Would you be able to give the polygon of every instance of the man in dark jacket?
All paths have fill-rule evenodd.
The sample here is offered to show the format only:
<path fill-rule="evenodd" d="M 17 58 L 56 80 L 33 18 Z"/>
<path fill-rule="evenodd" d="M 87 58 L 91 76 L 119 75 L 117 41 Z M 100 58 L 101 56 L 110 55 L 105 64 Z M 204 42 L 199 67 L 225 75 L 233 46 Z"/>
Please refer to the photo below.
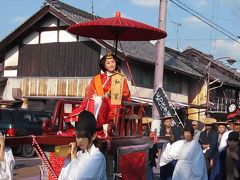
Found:
<path fill-rule="evenodd" d="M 199 142 L 201 145 L 203 149 L 204 155 L 206 159 L 206 164 L 208 172 L 209 175 L 210 173 L 210 172 L 213 162 L 214 157 L 218 151 L 217 149 L 217 145 L 218 139 L 217 132 L 211 128 L 214 122 L 215 124 L 216 120 L 212 118 L 206 118 L 202 121 L 205 125 L 205 130 L 200 133 Z"/>
<path fill-rule="evenodd" d="M 214 162 L 211 174 L 210 180 L 226 180 L 230 179 L 233 180 L 240 180 L 240 140 L 239 133 L 233 131 L 229 133 L 227 141 L 227 147 L 217 155 L 214 161 Z"/>

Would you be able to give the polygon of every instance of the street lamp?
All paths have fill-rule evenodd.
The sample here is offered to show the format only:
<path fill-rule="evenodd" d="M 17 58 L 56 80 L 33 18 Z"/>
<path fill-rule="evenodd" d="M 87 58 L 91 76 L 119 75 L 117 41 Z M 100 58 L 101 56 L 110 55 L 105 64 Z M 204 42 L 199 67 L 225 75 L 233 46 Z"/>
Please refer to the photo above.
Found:
<path fill-rule="evenodd" d="M 227 59 L 227 62 L 231 65 L 235 63 L 237 61 L 231 57 L 227 56 L 226 57 L 222 57 L 215 59 L 214 59 L 208 63 L 207 68 L 207 95 L 206 110 L 206 116 L 209 116 L 208 111 L 209 111 L 210 97 L 209 99 L 210 89 L 210 85 L 218 81 L 218 79 L 217 79 L 210 83 L 210 69 L 213 62 L 224 59 Z"/>

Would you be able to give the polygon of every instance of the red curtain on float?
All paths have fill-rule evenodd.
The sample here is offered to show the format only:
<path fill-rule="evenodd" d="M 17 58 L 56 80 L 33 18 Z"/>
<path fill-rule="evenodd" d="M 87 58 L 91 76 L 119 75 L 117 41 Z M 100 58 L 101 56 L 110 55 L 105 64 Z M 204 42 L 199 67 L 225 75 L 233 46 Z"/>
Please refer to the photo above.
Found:
<path fill-rule="evenodd" d="M 132 152 L 134 153 L 121 154 L 119 158 L 119 171 L 122 175 L 122 180 L 145 180 L 146 178 L 146 166 L 147 152 Z"/>

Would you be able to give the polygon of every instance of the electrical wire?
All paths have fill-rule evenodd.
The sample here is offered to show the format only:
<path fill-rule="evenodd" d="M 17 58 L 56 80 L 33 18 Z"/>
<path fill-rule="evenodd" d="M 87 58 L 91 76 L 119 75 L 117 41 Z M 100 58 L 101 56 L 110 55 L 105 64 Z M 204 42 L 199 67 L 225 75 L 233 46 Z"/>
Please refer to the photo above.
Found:
<path fill-rule="evenodd" d="M 184 10 L 185 11 L 189 13 L 195 17 L 199 19 L 216 30 L 221 33 L 223 34 L 232 40 L 238 43 L 239 45 L 240 43 L 238 40 L 234 39 L 239 37 L 235 35 L 225 29 L 214 23 L 209 20 L 198 13 L 187 6 L 183 3 L 179 2 L 180 1 L 171 0 L 169 0 L 177 6 Z M 181 4 L 184 4 L 184 8 L 182 5 L 179 5 Z M 181 3 L 179 4 L 178 3 L 179 3 Z"/>
<path fill-rule="evenodd" d="M 234 37 L 238 37 L 237 36 L 224 28 L 213 22 L 209 19 L 200 14 L 200 13 L 189 7 L 185 4 L 182 2 L 178 0 L 174 0 L 177 2 L 181 4 L 186 8 L 190 10 L 192 12 L 196 14 L 200 17 L 205 20 L 209 23 L 210 23 L 218 28 L 222 29 L 223 30 L 227 33 L 228 33 Z"/>

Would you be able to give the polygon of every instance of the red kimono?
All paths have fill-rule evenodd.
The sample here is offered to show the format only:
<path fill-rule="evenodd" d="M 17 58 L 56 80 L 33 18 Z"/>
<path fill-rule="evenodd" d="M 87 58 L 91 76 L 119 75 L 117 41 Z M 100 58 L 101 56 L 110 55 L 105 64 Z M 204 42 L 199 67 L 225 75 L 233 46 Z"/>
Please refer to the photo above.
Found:
<path fill-rule="evenodd" d="M 115 110 L 121 106 L 117 105 L 112 105 L 111 102 L 111 98 L 110 96 L 111 92 L 111 88 L 112 78 L 110 74 L 106 72 L 105 73 L 94 76 L 90 83 L 86 89 L 85 96 L 85 98 L 80 106 L 71 113 L 70 116 L 74 116 L 78 115 L 81 111 L 85 109 L 90 111 L 94 113 L 97 119 L 97 128 L 102 128 L 103 124 L 107 124 L 113 121 L 114 117 L 118 116 L 117 115 Z M 127 82 L 126 78 L 124 78 L 122 90 L 122 100 L 126 101 L 130 101 L 130 93 Z M 96 110 L 96 104 L 95 100 L 97 96 L 102 100 L 100 104 L 101 104 L 98 110 Z"/>

